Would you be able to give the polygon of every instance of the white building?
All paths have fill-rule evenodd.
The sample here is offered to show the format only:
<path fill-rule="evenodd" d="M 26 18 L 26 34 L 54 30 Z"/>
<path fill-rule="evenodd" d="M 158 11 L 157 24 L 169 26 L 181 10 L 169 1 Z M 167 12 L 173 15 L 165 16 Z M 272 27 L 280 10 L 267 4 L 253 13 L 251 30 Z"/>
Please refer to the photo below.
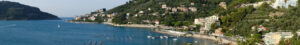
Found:
<path fill-rule="evenodd" d="M 197 18 L 199 19 L 194 19 L 194 24 L 201 25 L 202 25 L 206 22 L 205 18 Z"/>
<path fill-rule="evenodd" d="M 93 14 L 93 16 L 98 16 L 98 14 Z"/>
<path fill-rule="evenodd" d="M 172 12 L 177 12 L 177 8 L 172 8 Z"/>
<path fill-rule="evenodd" d="M 145 12 L 143 11 L 139 11 L 140 14 L 143 14 Z"/>
<path fill-rule="evenodd" d="M 189 7 L 189 10 L 193 12 L 196 12 L 197 10 L 197 8 L 195 7 Z"/>
<path fill-rule="evenodd" d="M 96 19 L 97 18 L 93 16 L 88 18 L 88 19 L 92 21 L 95 21 Z"/>
<path fill-rule="evenodd" d="M 193 6 L 196 4 L 194 3 L 189 4 Z"/>
<path fill-rule="evenodd" d="M 297 6 L 297 4 L 298 0 L 275 0 L 275 1 L 272 6 L 274 8 L 279 8 L 277 7 L 284 8 L 288 8 L 290 6 Z"/>
<path fill-rule="evenodd" d="M 127 20 L 130 16 L 130 13 L 126 13 L 126 18 Z"/>
<path fill-rule="evenodd" d="M 210 30 L 211 28 L 211 24 L 212 24 L 219 20 L 219 17 L 215 15 L 213 16 L 211 16 L 205 19 L 208 21 L 205 23 L 205 28 L 202 29 L 206 30 Z"/>
<path fill-rule="evenodd" d="M 150 11 L 153 9 L 149 8 L 147 9 Z"/>
<path fill-rule="evenodd" d="M 220 6 L 225 9 L 227 9 L 227 5 L 226 2 L 220 2 L 219 6 Z"/>
<path fill-rule="evenodd" d="M 130 15 L 130 13 L 126 13 L 126 15 Z"/>
<path fill-rule="evenodd" d="M 211 29 L 211 24 L 215 23 L 215 22 L 219 21 L 219 17 L 215 15 L 212 16 L 204 18 L 199 18 L 194 20 L 194 24 L 199 25 L 201 25 L 202 26 L 200 30 L 206 30 L 207 31 Z"/>
<path fill-rule="evenodd" d="M 272 2 L 269 0 L 264 0 L 266 1 L 262 1 L 254 3 L 242 4 L 241 7 L 253 6 L 254 8 L 258 8 L 259 7 L 264 3 L 270 4 Z"/>
<path fill-rule="evenodd" d="M 134 17 L 140 16 L 138 14 L 134 14 Z"/>
<path fill-rule="evenodd" d="M 158 20 L 154 20 L 155 25 L 159 25 L 160 21 Z"/>
<path fill-rule="evenodd" d="M 77 16 L 76 16 L 74 20 L 81 20 L 81 17 Z"/>
<path fill-rule="evenodd" d="M 162 6 L 163 9 L 167 8 L 167 6 L 168 5 L 164 4 Z"/>
<path fill-rule="evenodd" d="M 185 7 L 181 6 L 182 7 L 177 7 L 177 9 L 184 12 L 188 11 L 189 10 Z"/>
<path fill-rule="evenodd" d="M 105 15 L 109 18 L 113 18 L 117 13 L 114 13 L 110 14 Z"/>
<path fill-rule="evenodd" d="M 266 45 L 278 45 L 278 44 L 282 38 L 288 39 L 293 37 L 293 34 L 290 32 L 271 32 L 269 33 L 264 34 L 266 35 L 262 35 L 264 36 L 263 41 L 264 41 Z"/>

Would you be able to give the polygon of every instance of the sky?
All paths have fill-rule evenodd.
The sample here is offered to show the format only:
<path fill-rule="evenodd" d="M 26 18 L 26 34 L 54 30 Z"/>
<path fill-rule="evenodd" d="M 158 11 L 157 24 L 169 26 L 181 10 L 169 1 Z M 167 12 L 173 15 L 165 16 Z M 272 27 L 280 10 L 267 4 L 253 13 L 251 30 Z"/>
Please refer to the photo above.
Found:
<path fill-rule="evenodd" d="M 9 1 L 18 2 L 22 4 L 29 5 L 31 6 L 40 8 L 43 12 L 47 12 L 55 15 L 59 17 L 73 17 L 81 15 L 87 14 L 94 11 L 104 8 L 109 9 L 113 8 L 126 3 L 129 0 L 7 0 Z"/>

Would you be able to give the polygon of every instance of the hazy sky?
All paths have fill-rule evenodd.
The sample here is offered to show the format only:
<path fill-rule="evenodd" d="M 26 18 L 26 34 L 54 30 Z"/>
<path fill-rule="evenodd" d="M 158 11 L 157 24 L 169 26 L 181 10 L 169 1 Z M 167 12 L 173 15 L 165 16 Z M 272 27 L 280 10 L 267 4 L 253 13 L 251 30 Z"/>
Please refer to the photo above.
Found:
<path fill-rule="evenodd" d="M 99 9 L 105 8 L 110 9 L 112 8 L 126 3 L 129 0 L 7 0 L 9 1 L 18 2 L 23 4 L 32 6 L 40 8 L 42 11 L 50 13 L 56 15 L 60 17 L 74 17 L 80 15 L 86 14 Z"/>

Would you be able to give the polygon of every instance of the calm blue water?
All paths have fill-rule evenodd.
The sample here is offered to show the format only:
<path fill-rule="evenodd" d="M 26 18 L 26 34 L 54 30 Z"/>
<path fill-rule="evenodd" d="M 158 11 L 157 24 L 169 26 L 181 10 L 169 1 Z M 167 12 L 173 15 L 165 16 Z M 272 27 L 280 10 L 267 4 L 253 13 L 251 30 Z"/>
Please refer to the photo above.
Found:
<path fill-rule="evenodd" d="M 152 39 L 147 38 L 148 35 L 153 36 L 169 36 L 163 34 L 152 32 L 151 29 L 138 28 L 118 27 L 111 26 L 102 24 L 91 24 L 93 23 L 79 24 L 66 22 L 62 20 L 44 20 L 40 21 L 0 21 L 0 45 L 96 45 L 94 44 L 101 45 L 99 44 L 108 45 L 185 45 L 187 42 L 199 45 L 203 45 L 207 44 L 211 45 L 215 45 L 215 44 L 207 40 L 190 38 L 178 37 L 180 38 L 172 37 L 171 37 L 167 39 L 162 39 L 158 38 Z M 62 25 L 60 26 L 62 27 L 58 28 L 58 24 Z M 179 40 L 175 41 L 174 40 L 175 38 Z"/>

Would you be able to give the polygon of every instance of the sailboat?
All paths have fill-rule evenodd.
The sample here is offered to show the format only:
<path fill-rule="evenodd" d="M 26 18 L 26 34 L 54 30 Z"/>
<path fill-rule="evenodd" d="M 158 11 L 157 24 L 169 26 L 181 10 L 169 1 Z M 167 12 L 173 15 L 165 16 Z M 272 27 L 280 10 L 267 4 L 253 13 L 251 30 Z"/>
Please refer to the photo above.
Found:
<path fill-rule="evenodd" d="M 61 27 L 59 23 L 57 27 L 60 28 Z"/>

